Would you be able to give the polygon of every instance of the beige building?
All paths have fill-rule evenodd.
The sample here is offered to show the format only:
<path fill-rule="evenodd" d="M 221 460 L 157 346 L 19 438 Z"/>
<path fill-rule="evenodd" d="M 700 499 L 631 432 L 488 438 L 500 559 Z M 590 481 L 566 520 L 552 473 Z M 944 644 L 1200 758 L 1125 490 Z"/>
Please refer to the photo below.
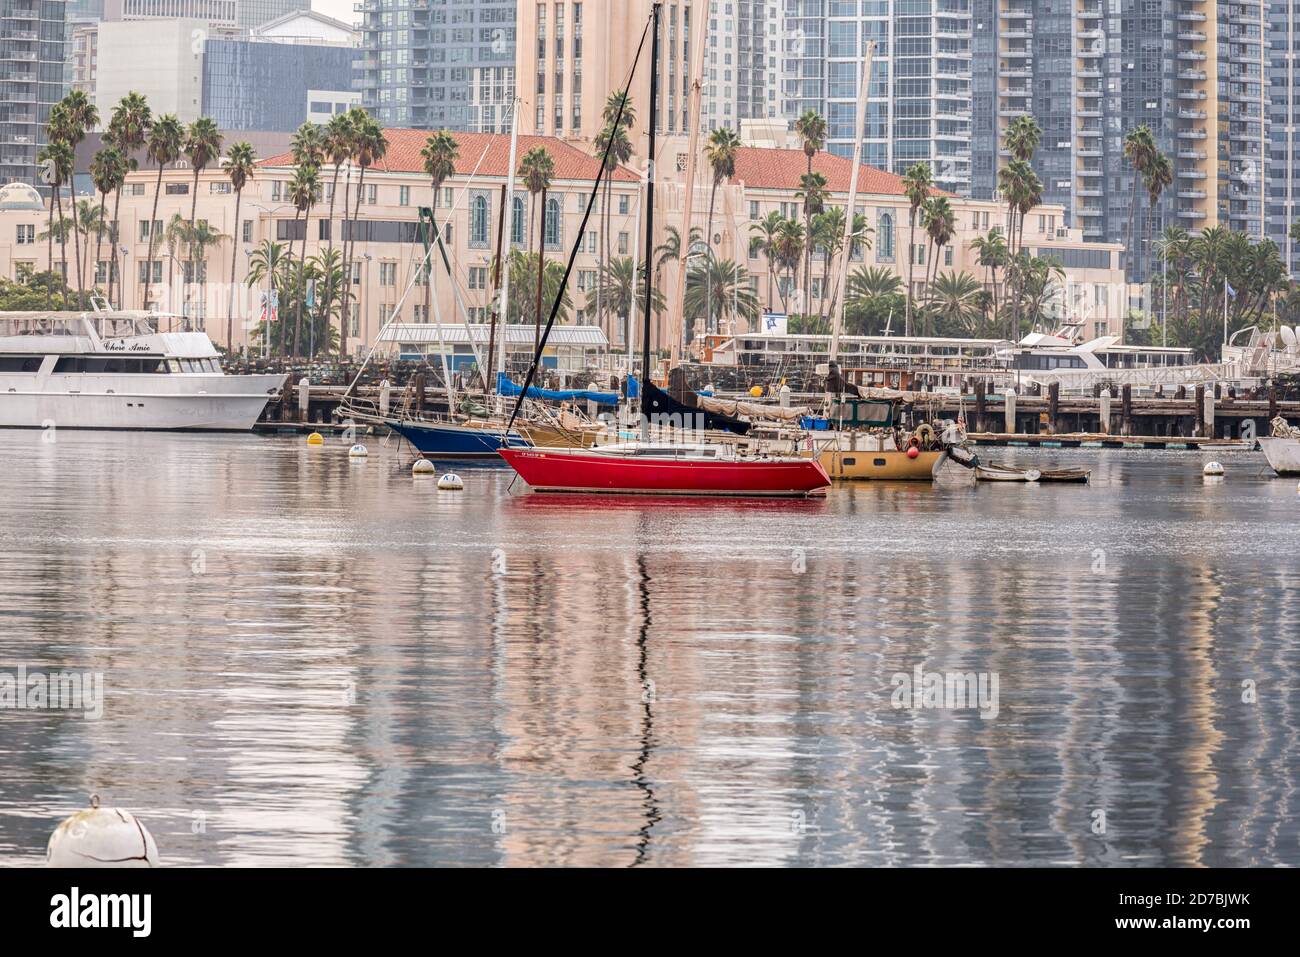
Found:
<path fill-rule="evenodd" d="M 107 122 L 115 106 L 129 91 L 145 94 L 155 116 L 171 112 L 187 125 L 202 114 L 204 42 L 211 31 L 208 20 L 187 19 L 104 21 L 97 26 L 97 68 L 93 95 L 103 124 Z"/>
<path fill-rule="evenodd" d="M 430 184 L 420 156 L 428 131 L 389 129 L 386 160 L 365 172 L 360 214 L 362 228 L 355 244 L 349 350 L 355 351 L 374 341 L 387 318 L 410 323 L 463 321 L 462 304 L 471 321 L 485 321 L 494 293 L 489 280 L 495 252 L 502 191 L 507 181 L 509 136 L 456 133 L 460 151 L 456 174 L 440 190 L 433 213 L 440 225 L 452 204 L 450 253 L 460 304 L 442 269 L 435 269 L 435 299 L 426 315 L 422 287 L 409 288 L 423 250 L 413 234 L 419 207 L 431 205 Z M 142 308 L 146 269 L 153 271 L 148 307 L 205 316 L 209 334 L 224 346 L 232 256 L 235 269 L 235 349 L 249 342 L 244 324 L 257 316 L 259 291 L 246 285 L 251 254 L 266 238 L 300 246 L 305 226 L 286 196 L 293 170 L 288 154 L 264 159 L 253 181 L 245 187 L 236 223 L 235 198 L 225 173 L 207 169 L 199 176 L 197 215 L 228 238 L 208 251 L 205 284 L 182 284 L 185 253 L 156 242 L 152 267 L 147 266 L 151 211 L 158 172 L 145 164 L 128 178 L 119 209 L 121 246 L 125 251 L 124 288 L 117 305 Z M 554 138 L 519 137 L 519 157 L 534 146 L 546 146 L 555 161 L 555 177 L 546 202 L 545 248 L 547 259 L 565 260 L 578 234 L 599 161 Z M 7 208 L 0 208 L 0 275 L 15 279 L 25 271 L 46 269 L 46 211 L 33 207 L 26 192 Z M 571 322 L 590 323 L 594 310 L 602 219 L 593 211 L 570 282 Z M 639 181 L 632 172 L 617 170 L 611 190 L 610 255 L 631 255 Z M 190 217 L 194 173 L 180 165 L 166 169 L 154 226 L 164 226 L 175 216 Z M 533 196 L 517 181 L 509 227 L 512 248 L 534 248 L 539 230 Z M 305 225 L 308 256 L 328 247 L 331 165 L 322 170 L 324 194 Z M 339 180 L 333 228 L 340 236 L 345 184 L 355 204 L 360 170 L 345 167 Z M 624 328 L 607 318 L 605 334 L 615 347 L 624 342 Z M 109 251 L 103 248 L 98 269 L 101 285 L 107 277 Z M 89 276 L 94 242 L 83 252 Z M 54 244 L 54 268 L 58 268 L 61 250 Z"/>
<path fill-rule="evenodd" d="M 472 321 L 484 321 L 494 294 L 490 280 L 502 191 L 508 170 L 508 136 L 456 132 L 460 150 L 457 171 L 437 195 L 437 220 L 453 207 L 451 255 L 460 305 L 449 282 L 435 281 L 436 308 L 427 315 L 419 288 L 407 292 L 422 250 L 413 240 L 419 205 L 429 205 L 431 191 L 420 154 L 427 131 L 388 129 L 389 150 L 383 163 L 366 171 L 353 270 L 355 309 L 350 326 L 350 348 L 373 342 L 387 317 L 410 323 L 462 321 L 461 304 Z M 235 261 L 235 348 L 247 342 L 242 323 L 257 313 L 257 291 L 245 287 L 250 253 L 265 239 L 301 242 L 303 225 L 286 196 L 292 169 L 287 154 L 265 160 L 243 197 L 238 223 L 234 218 L 235 198 L 222 171 L 206 171 L 199 177 L 198 214 L 229 238 L 209 252 L 206 284 L 185 289 L 180 284 L 183 254 L 156 248 L 152 267 L 147 267 L 149 218 L 157 172 L 146 167 L 129 176 L 120 215 L 126 279 L 121 305 L 141 308 L 146 267 L 153 270 L 150 306 L 206 315 L 211 335 L 223 341 L 232 255 Z M 775 210 L 799 219 L 798 181 L 807 164 L 802 150 L 741 148 L 734 179 L 718 189 L 712 229 L 717 255 L 745 264 L 761 305 L 781 310 L 781 292 L 768 275 L 765 257 L 753 246 L 751 225 Z M 1026 218 L 1025 246 L 1033 252 L 1057 258 L 1066 269 L 1067 312 L 1091 334 L 1118 333 L 1127 304 L 1116 244 L 1085 243 L 1079 230 L 1064 227 L 1061 207 L 1041 206 Z M 547 198 L 546 250 L 548 258 L 564 261 L 576 240 L 599 161 L 555 138 L 520 136 L 519 154 L 543 144 L 555 158 L 556 176 Z M 851 264 L 887 268 L 906 278 L 908 204 L 898 176 L 865 166 L 860 169 L 857 206 L 873 229 L 872 248 Z M 31 205 L 0 210 L 0 275 L 46 268 L 45 211 Z M 1002 203 L 951 198 L 958 231 L 937 265 L 937 271 L 965 271 L 985 280 L 971 242 L 1006 220 Z M 602 218 L 594 213 L 585 230 L 569 288 L 575 323 L 594 324 Z M 641 190 L 636 174 L 622 168 L 615 173 L 611 195 L 609 244 L 612 256 L 631 255 L 638 247 L 636 214 Z M 185 168 L 166 169 L 156 223 L 189 216 L 193 175 Z M 517 182 L 509 224 L 511 245 L 523 249 L 538 232 L 532 196 Z M 656 247 L 681 220 L 684 191 L 680 183 L 664 182 L 658 191 Z M 818 152 L 813 167 L 828 179 L 831 205 L 846 203 L 851 161 Z M 326 191 L 305 228 L 309 255 L 327 246 L 330 166 L 321 172 Z M 607 316 L 600 323 L 614 349 L 626 345 L 625 323 Z M 702 230 L 708 217 L 709 189 L 695 191 L 694 223 Z M 813 308 L 825 302 L 822 260 L 814 257 Z M 358 170 L 346 168 L 338 186 L 355 200 Z M 669 262 L 662 271 L 661 288 L 672 290 L 679 266 Z M 657 347 L 668 343 L 666 321 L 659 317 L 653 333 Z M 342 194 L 336 202 L 334 229 L 340 230 Z M 917 257 L 924 256 L 924 239 L 918 230 Z M 107 250 L 98 273 L 106 277 Z"/>

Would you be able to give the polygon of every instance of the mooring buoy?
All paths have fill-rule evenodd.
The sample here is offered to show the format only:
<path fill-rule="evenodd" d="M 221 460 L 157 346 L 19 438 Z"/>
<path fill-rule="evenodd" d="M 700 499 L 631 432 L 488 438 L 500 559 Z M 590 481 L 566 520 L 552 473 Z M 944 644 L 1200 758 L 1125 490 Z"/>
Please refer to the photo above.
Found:
<path fill-rule="evenodd" d="M 355 444 L 349 448 L 348 454 L 350 458 L 364 458 L 368 456 L 368 451 L 365 445 L 359 444 Z"/>
<path fill-rule="evenodd" d="M 434 463 L 426 459 L 420 458 L 415 461 L 412 467 L 412 471 L 414 475 L 431 475 L 436 473 L 436 467 Z"/>
<path fill-rule="evenodd" d="M 1217 477 L 1222 476 L 1226 473 L 1224 467 L 1219 461 L 1212 461 L 1205 464 L 1203 471 L 1203 475 L 1210 477 Z"/>
<path fill-rule="evenodd" d="M 438 489 L 443 490 L 463 490 L 464 484 L 460 476 L 454 473 L 448 473 L 440 477 L 437 484 Z"/>
<path fill-rule="evenodd" d="M 311 446 L 319 446 L 324 444 L 324 438 L 320 433 L 316 432 L 311 432 L 306 439 L 306 443 Z"/>
<path fill-rule="evenodd" d="M 51 836 L 47 846 L 46 866 L 53 868 L 135 868 L 159 866 L 158 850 L 153 837 L 141 821 L 131 812 L 116 808 L 102 808 L 98 794 L 91 794 L 89 808 L 73 814 L 60 823 Z"/>

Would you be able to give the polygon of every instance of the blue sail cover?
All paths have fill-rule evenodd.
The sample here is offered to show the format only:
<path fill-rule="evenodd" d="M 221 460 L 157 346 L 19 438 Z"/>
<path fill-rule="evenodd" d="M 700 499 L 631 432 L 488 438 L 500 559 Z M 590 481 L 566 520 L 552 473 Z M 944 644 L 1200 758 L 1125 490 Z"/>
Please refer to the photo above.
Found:
<path fill-rule="evenodd" d="M 586 390 L 552 390 L 529 387 L 527 398 L 556 401 L 573 400 L 593 401 L 600 405 L 617 406 L 619 401 L 618 393 Z M 508 378 L 506 373 L 498 372 L 496 392 L 505 396 L 519 396 L 523 389 Z"/>

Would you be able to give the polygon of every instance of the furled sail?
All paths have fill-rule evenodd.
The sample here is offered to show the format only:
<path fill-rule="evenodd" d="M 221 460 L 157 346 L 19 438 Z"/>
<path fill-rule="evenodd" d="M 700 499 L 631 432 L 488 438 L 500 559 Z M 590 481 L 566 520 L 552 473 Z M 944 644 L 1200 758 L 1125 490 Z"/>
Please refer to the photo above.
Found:
<path fill-rule="evenodd" d="M 751 429 L 750 423 L 727 415 L 708 411 L 698 406 L 677 401 L 668 393 L 649 382 L 641 383 L 644 393 L 642 404 L 643 414 L 650 417 L 660 416 L 677 417 L 674 421 L 682 428 L 703 428 L 707 430 L 723 430 L 744 435 Z"/>

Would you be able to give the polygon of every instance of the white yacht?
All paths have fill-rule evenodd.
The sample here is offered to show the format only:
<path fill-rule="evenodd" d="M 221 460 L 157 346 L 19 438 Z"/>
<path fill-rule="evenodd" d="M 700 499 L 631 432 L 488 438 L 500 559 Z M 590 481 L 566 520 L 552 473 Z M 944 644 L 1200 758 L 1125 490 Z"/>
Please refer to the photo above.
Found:
<path fill-rule="evenodd" d="M 95 311 L 91 312 L 0 312 L 0 427 L 162 430 L 250 430 L 266 405 L 284 387 L 285 375 L 225 375 L 216 349 L 197 321 L 186 317 L 131 311 Z"/>

